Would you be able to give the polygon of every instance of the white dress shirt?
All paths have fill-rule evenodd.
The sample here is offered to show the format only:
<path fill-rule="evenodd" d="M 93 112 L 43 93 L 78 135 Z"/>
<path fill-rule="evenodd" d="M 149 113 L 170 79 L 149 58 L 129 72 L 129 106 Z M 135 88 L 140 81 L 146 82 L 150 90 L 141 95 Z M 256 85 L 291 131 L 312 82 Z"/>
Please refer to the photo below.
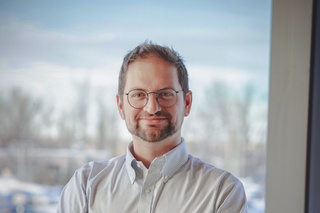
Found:
<path fill-rule="evenodd" d="M 75 172 L 75 173 L 63 190 L 57 210 L 57 212 L 66 213 L 125 213 L 129 212 L 146 213 L 198 213 L 215 212 L 234 213 L 247 212 L 246 198 L 243 186 L 239 180 L 229 173 L 206 163 L 188 154 L 186 148 L 184 139 L 178 146 L 161 157 L 155 158 L 148 169 L 140 162 L 135 160 L 130 150 L 133 143 L 128 144 L 127 154 L 104 162 L 92 162 L 85 165 Z"/>

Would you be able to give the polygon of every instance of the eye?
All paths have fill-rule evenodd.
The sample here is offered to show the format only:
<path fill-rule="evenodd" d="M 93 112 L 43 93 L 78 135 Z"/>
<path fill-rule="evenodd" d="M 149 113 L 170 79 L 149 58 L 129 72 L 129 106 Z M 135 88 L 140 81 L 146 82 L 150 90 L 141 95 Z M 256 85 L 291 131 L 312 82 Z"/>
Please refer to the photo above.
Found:
<path fill-rule="evenodd" d="M 135 99 L 144 99 L 146 97 L 146 93 L 143 91 L 131 91 L 130 94 L 130 98 Z"/>
<path fill-rule="evenodd" d="M 162 90 L 164 91 L 159 91 L 158 93 L 158 97 L 161 98 L 165 99 L 169 99 L 173 97 L 174 97 L 174 95 L 173 91 L 169 90 Z"/>

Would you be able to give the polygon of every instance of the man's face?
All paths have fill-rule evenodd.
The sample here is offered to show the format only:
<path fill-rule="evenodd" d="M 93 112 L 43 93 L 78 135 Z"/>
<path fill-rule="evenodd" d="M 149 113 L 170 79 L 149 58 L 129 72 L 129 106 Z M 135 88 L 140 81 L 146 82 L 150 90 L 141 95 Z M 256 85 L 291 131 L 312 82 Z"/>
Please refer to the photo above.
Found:
<path fill-rule="evenodd" d="M 192 100 L 192 92 L 187 92 L 185 100 L 178 78 L 176 67 L 165 61 L 157 57 L 149 56 L 151 57 L 136 60 L 129 65 L 124 92 L 127 93 L 134 89 L 142 89 L 148 92 L 156 92 L 161 89 L 166 88 L 170 88 L 182 92 L 177 93 L 177 99 L 175 104 L 169 108 L 165 108 L 159 105 L 156 100 L 156 95 L 153 93 L 149 94 L 149 99 L 147 104 L 141 109 L 135 109 L 128 103 L 127 96 L 123 94 L 123 99 L 122 101 L 118 95 L 117 100 L 118 108 L 121 116 L 125 121 L 128 129 L 131 134 L 149 142 L 159 142 L 174 134 L 180 134 L 184 116 L 187 116 L 190 112 Z"/>

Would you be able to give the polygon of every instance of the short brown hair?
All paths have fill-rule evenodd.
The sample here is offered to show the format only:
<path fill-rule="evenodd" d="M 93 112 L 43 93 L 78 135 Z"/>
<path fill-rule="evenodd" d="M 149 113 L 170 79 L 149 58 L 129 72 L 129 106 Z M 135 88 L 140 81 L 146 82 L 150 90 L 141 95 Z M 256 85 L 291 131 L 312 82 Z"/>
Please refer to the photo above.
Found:
<path fill-rule="evenodd" d="M 179 83 L 181 84 L 184 95 L 189 91 L 188 73 L 183 60 L 181 56 L 172 48 L 165 46 L 161 46 L 151 42 L 146 41 L 135 48 L 126 54 L 123 60 L 119 76 L 118 93 L 122 100 L 123 97 L 125 84 L 126 84 L 126 77 L 128 69 L 129 64 L 139 58 L 145 58 L 149 56 L 155 56 L 160 58 L 172 64 L 177 67 Z"/>

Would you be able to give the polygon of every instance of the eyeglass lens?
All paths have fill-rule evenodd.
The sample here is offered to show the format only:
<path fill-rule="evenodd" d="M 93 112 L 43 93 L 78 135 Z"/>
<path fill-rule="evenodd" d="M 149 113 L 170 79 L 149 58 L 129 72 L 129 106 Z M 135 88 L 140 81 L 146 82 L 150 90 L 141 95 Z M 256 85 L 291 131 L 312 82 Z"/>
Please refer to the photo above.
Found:
<path fill-rule="evenodd" d="M 131 90 L 130 92 L 126 93 L 128 100 L 129 104 L 134 108 L 143 108 L 147 103 L 149 99 L 149 95 L 153 93 L 154 94 L 156 95 L 156 99 L 159 105 L 163 107 L 170 107 L 174 105 L 176 101 L 177 93 L 180 92 L 173 89 L 162 89 L 156 92 L 147 92 L 143 90 L 139 89 L 134 89 L 136 90 Z"/>

